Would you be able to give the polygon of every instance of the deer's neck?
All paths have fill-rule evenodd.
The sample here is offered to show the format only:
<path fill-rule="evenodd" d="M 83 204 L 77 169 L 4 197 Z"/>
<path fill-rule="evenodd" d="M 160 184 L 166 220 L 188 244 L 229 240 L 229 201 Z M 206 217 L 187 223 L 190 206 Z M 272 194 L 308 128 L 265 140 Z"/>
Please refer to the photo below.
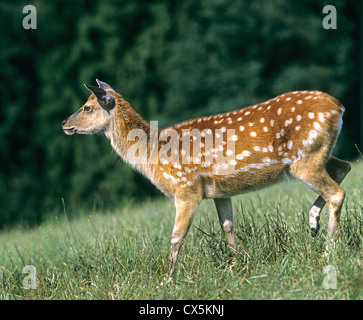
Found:
<path fill-rule="evenodd" d="M 116 101 L 116 105 L 113 111 L 113 116 L 108 129 L 105 133 L 110 140 L 111 144 L 114 149 L 122 159 L 151 180 L 154 184 L 158 185 L 155 173 L 156 167 L 155 169 L 156 164 L 150 161 L 151 143 L 150 143 L 152 135 L 154 131 L 131 107 L 127 101 L 123 100 L 121 96 L 117 95 Z"/>

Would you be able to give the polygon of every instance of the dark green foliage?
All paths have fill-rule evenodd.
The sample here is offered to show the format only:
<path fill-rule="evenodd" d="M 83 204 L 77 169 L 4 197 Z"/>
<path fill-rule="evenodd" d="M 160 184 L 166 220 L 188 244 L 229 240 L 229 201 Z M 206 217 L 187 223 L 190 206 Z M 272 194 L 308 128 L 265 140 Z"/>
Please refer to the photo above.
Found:
<path fill-rule="evenodd" d="M 0 19 L 1 29 L 0 46 L 1 76 L 0 143 L 0 226 L 22 220 L 32 223 L 41 221 L 46 213 L 62 210 L 61 197 L 72 208 L 110 207 L 119 204 L 122 199 L 157 195 L 158 191 L 147 181 L 117 158 L 106 138 L 100 135 L 69 137 L 62 133 L 60 122 L 82 105 L 89 94 L 82 84 L 96 85 L 96 77 L 109 83 L 128 100 L 131 104 L 147 121 L 158 120 L 161 127 L 196 116 L 227 111 L 262 101 L 289 90 L 316 89 L 325 91 L 340 99 L 346 107 L 345 124 L 336 152 L 345 159 L 357 157 L 354 143 L 359 143 L 358 34 L 358 1 L 333 0 L 328 3 L 336 6 L 338 13 L 338 30 L 324 30 L 322 26 L 324 1 L 303 0 L 295 3 L 287 0 L 265 1 L 190 0 L 178 1 L 163 0 L 157 1 L 88 1 L 43 0 L 39 1 L 14 1 L 0 4 Z M 22 8 L 30 2 L 37 7 L 37 30 L 22 29 Z"/>

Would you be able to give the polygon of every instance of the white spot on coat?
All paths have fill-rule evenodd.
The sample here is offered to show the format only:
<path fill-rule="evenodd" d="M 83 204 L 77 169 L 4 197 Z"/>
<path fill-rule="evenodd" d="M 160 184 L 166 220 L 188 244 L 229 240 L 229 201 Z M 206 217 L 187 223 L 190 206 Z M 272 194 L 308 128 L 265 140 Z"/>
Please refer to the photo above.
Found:
<path fill-rule="evenodd" d="M 323 123 L 325 121 L 324 114 L 322 113 L 318 113 L 318 118 L 321 123 Z"/>
<path fill-rule="evenodd" d="M 313 125 L 316 130 L 320 131 L 322 129 L 321 125 L 317 122 L 314 122 Z"/>
<path fill-rule="evenodd" d="M 237 135 L 233 135 L 231 138 L 232 141 L 237 141 L 238 140 L 238 136 Z"/>
<path fill-rule="evenodd" d="M 293 162 L 289 159 L 287 158 L 283 158 L 285 159 L 282 159 L 282 163 L 286 164 L 290 164 Z"/>

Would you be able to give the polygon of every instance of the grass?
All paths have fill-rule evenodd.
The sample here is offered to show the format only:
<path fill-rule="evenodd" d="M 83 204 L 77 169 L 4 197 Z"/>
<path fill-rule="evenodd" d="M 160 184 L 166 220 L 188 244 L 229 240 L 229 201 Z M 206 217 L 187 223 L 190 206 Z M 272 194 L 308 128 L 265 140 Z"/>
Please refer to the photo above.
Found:
<path fill-rule="evenodd" d="M 267 189 L 233 198 L 237 251 L 232 263 L 228 254 L 225 241 L 219 226 L 216 212 L 212 200 L 204 201 L 200 207 L 179 257 L 179 261 L 169 283 L 162 286 L 168 266 L 169 240 L 174 220 L 174 206 L 168 199 L 146 200 L 140 204 L 126 204 L 116 212 L 93 212 L 89 214 L 81 213 L 76 217 L 69 220 L 66 209 L 62 216 L 54 217 L 35 228 L 29 229 L 22 226 L 0 233 L 0 299 L 362 299 L 363 280 L 362 275 L 363 173 L 363 161 L 353 165 L 352 171 L 343 182 L 347 195 L 341 218 L 341 225 L 335 245 L 328 256 L 323 256 L 327 244 L 326 233 L 328 213 L 326 207 L 321 214 L 321 229 L 315 238 L 310 235 L 307 213 L 316 196 L 301 183 L 294 181 Z M 22 272 L 24 265 L 33 265 L 36 269 L 37 289 L 23 289 L 23 280 L 26 275 Z M 328 274 L 323 272 L 325 266 L 332 266 L 336 272 L 336 289 L 326 289 L 323 284 Z"/>

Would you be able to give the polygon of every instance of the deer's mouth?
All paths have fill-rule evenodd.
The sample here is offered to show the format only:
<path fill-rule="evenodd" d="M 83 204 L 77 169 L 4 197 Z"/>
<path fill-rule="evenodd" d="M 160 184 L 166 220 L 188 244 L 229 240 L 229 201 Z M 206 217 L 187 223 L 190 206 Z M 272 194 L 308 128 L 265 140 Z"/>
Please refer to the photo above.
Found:
<path fill-rule="evenodd" d="M 73 135 L 77 133 L 77 130 L 75 126 L 71 127 L 64 127 L 62 128 L 65 134 L 69 135 Z"/>

